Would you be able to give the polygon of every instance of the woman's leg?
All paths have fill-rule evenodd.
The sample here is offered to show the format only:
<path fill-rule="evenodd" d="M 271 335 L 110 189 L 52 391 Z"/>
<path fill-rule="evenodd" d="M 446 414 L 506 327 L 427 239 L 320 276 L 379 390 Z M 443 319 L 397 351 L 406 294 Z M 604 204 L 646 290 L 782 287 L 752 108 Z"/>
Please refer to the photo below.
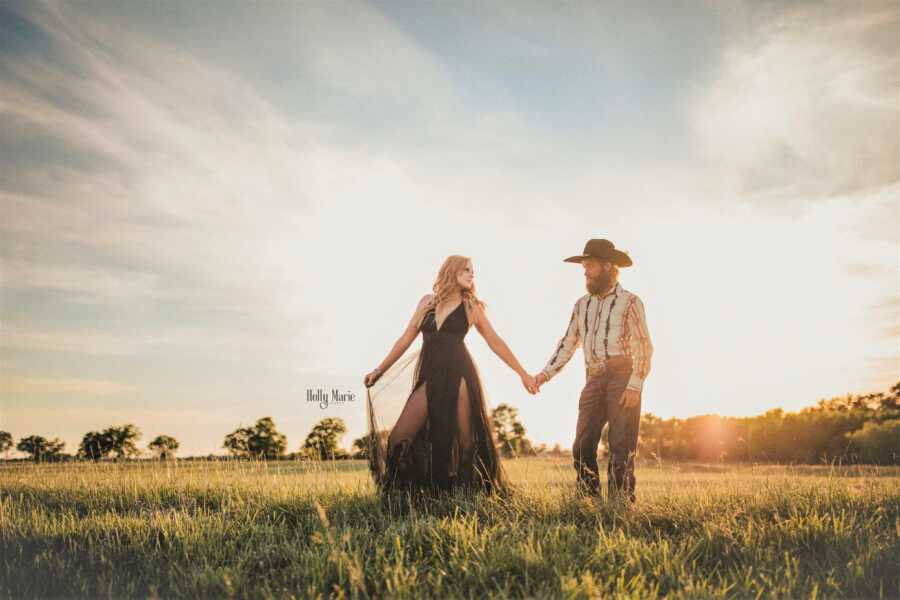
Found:
<path fill-rule="evenodd" d="M 459 384 L 457 409 L 459 456 L 458 476 L 466 480 L 472 480 L 472 460 L 475 448 L 471 417 L 471 406 L 466 379 L 462 377 Z"/>
<path fill-rule="evenodd" d="M 384 483 L 386 489 L 392 489 L 398 486 L 404 488 L 414 482 L 412 455 L 410 451 L 417 434 L 427 418 L 427 399 L 425 383 L 415 390 L 410 396 L 399 418 L 388 436 Z"/>
<path fill-rule="evenodd" d="M 396 423 L 389 434 L 388 443 L 389 452 L 402 442 L 407 441 L 410 445 L 427 418 L 427 382 L 421 385 L 412 393 Z"/>

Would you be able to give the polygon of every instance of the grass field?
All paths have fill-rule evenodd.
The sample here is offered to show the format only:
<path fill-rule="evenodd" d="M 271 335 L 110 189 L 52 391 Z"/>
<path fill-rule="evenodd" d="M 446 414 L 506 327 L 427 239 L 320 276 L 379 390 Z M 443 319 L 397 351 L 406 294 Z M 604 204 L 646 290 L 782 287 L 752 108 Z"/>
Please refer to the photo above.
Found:
<path fill-rule="evenodd" d="M 0 594 L 4 598 L 59 597 L 250 597 L 254 598 L 377 597 L 439 598 L 454 597 L 644 597 L 662 595 L 677 598 L 736 597 L 900 597 L 900 468 L 671 465 L 638 469 L 638 504 L 629 508 L 579 496 L 574 492 L 574 471 L 566 459 L 533 458 L 504 463 L 517 488 L 510 499 L 458 495 L 443 498 L 378 500 L 362 461 L 316 464 L 296 463 L 125 463 L 36 465 L 0 465 Z"/>

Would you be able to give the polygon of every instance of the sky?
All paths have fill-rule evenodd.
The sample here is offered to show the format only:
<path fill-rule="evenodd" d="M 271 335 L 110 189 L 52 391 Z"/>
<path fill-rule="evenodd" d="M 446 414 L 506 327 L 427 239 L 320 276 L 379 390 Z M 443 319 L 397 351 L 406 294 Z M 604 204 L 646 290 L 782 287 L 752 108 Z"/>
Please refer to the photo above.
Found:
<path fill-rule="evenodd" d="M 561 262 L 593 238 L 607 238 L 635 260 L 620 276 L 621 285 L 642 297 L 654 350 L 641 408 L 660 416 L 753 415 L 778 407 L 793 411 L 837 395 L 884 391 L 900 379 L 900 6 L 895 2 L 354 2 L 186 2 L 3 2 L 0 6 L 0 431 L 62 439 L 73 453 L 85 432 L 131 422 L 142 431 L 141 447 L 161 433 L 178 438 L 181 455 L 219 454 L 225 434 L 270 415 L 295 452 L 314 423 L 329 415 L 346 420 L 345 448 L 365 430 L 365 392 L 361 379 L 385 357 L 448 254 L 470 255 L 492 325 L 530 372 L 541 370 L 567 326 L 572 305 L 584 291 L 581 267 Z M 584 373 L 581 351 L 537 396 L 531 396 L 473 328 L 465 340 L 481 372 L 489 406 L 509 403 L 536 443 L 571 445 Z M 322 409 L 306 391 L 354 393 L 354 400 Z"/>

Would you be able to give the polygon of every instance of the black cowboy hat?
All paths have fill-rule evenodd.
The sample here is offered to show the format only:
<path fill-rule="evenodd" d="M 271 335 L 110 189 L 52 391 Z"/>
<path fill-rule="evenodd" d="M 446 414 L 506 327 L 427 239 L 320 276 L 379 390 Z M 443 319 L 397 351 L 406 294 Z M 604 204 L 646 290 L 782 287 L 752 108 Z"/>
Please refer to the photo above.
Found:
<path fill-rule="evenodd" d="M 624 252 L 615 248 L 613 243 L 605 239 L 591 239 L 587 243 L 582 254 L 564 259 L 564 262 L 580 263 L 586 258 L 594 258 L 611 262 L 620 267 L 627 267 L 633 264 L 631 258 Z"/>

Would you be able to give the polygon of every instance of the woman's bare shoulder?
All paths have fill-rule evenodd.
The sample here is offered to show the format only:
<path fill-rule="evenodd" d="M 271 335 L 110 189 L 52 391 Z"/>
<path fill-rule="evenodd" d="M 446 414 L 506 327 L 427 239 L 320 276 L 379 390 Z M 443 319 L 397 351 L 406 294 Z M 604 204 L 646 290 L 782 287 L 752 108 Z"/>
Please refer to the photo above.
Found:
<path fill-rule="evenodd" d="M 420 300 L 417 306 L 417 309 L 423 308 L 425 306 L 434 298 L 434 294 L 425 294 Z"/>
<path fill-rule="evenodd" d="M 473 324 L 481 322 L 487 319 L 486 311 L 484 305 L 479 302 L 472 302 L 469 308 L 470 313 L 473 318 Z"/>

